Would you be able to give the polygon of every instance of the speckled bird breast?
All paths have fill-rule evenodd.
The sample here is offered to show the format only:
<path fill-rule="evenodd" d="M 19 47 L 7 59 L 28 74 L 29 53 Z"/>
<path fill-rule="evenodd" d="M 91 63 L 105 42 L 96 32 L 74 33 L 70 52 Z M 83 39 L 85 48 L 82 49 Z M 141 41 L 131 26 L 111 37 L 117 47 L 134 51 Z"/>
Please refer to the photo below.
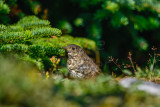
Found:
<path fill-rule="evenodd" d="M 74 59 L 73 57 L 72 59 L 68 59 L 67 61 L 67 65 L 69 72 L 69 76 L 72 78 L 78 78 L 79 79 L 84 78 L 84 74 L 82 73 L 85 71 L 79 69 L 83 69 L 81 67 L 82 64 L 83 66 L 84 61 L 83 60 L 79 60 L 76 58 Z"/>
<path fill-rule="evenodd" d="M 77 59 L 79 58 L 68 58 L 67 63 L 67 67 L 69 71 L 69 75 L 71 78 L 75 78 L 80 79 L 89 78 L 94 76 L 99 72 L 97 68 L 97 64 L 96 66 L 91 59 L 87 60 L 83 58 Z M 94 64 L 90 64 L 90 62 L 91 62 Z"/>

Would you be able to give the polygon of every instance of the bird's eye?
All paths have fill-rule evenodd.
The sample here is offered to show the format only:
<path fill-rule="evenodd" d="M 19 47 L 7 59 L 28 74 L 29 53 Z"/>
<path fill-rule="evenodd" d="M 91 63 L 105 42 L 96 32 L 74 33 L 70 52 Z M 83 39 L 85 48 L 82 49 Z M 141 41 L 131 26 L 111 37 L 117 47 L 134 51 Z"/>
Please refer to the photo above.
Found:
<path fill-rule="evenodd" d="M 72 50 L 75 50 L 75 48 L 72 48 Z"/>

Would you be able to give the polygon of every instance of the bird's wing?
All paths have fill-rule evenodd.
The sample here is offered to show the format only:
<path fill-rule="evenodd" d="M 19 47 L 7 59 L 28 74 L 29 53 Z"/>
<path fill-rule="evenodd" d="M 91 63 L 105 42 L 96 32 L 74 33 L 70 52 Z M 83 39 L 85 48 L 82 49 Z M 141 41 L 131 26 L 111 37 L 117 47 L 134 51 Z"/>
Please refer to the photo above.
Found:
<path fill-rule="evenodd" d="M 87 73 L 93 76 L 94 76 L 98 75 L 101 71 L 99 67 L 94 63 L 92 59 L 89 58 L 89 56 L 85 56 L 85 58 L 83 58 L 85 64 L 82 66 L 86 66 L 83 68 L 87 70 L 85 71 L 89 71 L 85 73 Z"/>

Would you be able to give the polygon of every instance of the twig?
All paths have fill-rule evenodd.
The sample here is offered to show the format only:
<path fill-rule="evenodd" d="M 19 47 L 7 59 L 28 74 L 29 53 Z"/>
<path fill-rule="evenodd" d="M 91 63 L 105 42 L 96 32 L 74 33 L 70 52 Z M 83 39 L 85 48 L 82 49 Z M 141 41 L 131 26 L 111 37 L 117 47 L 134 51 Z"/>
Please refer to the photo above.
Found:
<path fill-rule="evenodd" d="M 109 57 L 111 59 L 109 61 L 114 63 L 121 71 L 123 71 L 120 66 L 121 65 L 119 65 L 113 60 L 115 59 L 111 57 L 113 56 Z"/>
<path fill-rule="evenodd" d="M 135 74 L 136 70 L 133 63 L 132 59 L 132 55 L 130 51 L 129 54 L 128 58 L 130 61 L 134 72 Z"/>
<path fill-rule="evenodd" d="M 155 50 L 158 49 L 153 47 L 152 50 L 154 51 L 154 55 L 152 64 L 150 68 L 150 71 L 153 72 L 154 66 L 156 59 L 155 60 L 156 54 Z"/>

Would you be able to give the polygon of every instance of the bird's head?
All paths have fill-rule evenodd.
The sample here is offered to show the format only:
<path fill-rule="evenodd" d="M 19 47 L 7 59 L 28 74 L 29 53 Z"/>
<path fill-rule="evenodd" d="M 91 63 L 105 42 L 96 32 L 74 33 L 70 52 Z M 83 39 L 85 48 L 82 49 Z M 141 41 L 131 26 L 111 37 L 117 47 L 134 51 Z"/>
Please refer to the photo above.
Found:
<path fill-rule="evenodd" d="M 73 44 L 71 44 L 65 47 L 62 48 L 65 49 L 67 51 L 68 55 L 68 56 L 72 56 L 72 57 L 83 54 L 84 52 L 83 48 L 80 47 L 80 46 Z"/>

